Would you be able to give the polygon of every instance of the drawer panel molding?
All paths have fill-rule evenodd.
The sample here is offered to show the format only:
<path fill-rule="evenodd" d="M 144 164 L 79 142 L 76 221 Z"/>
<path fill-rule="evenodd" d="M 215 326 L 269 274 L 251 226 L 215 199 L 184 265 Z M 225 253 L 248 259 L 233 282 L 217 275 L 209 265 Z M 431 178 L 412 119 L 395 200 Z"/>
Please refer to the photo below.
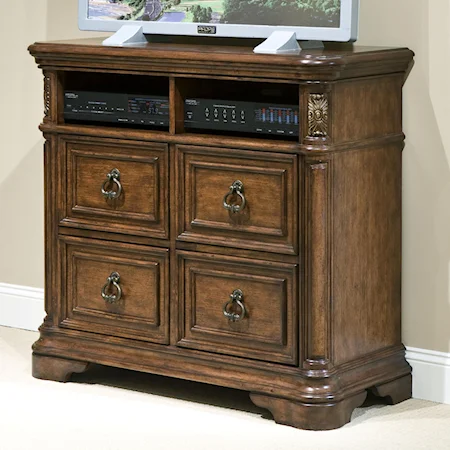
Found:
<path fill-rule="evenodd" d="M 63 238 L 61 244 L 63 257 L 66 262 L 63 276 L 65 291 L 63 296 L 64 300 L 61 311 L 61 326 L 91 332 L 114 336 L 126 337 L 164 344 L 169 344 L 168 310 L 169 306 L 168 295 L 169 260 L 167 249 L 143 248 L 137 253 L 138 246 L 121 244 L 110 245 L 97 241 L 72 238 Z"/>
<path fill-rule="evenodd" d="M 183 317 L 179 324 L 180 328 L 178 346 L 286 364 L 297 365 L 298 333 L 296 323 L 298 323 L 297 268 L 295 264 L 274 263 L 230 257 L 222 257 L 186 252 L 178 252 L 179 294 L 179 309 Z"/>
<path fill-rule="evenodd" d="M 225 149 L 177 146 L 179 178 L 178 192 L 180 202 L 178 228 L 178 240 L 205 243 L 279 253 L 298 254 L 297 222 L 295 219 L 298 214 L 298 185 L 297 156 Z"/>
<path fill-rule="evenodd" d="M 65 217 L 60 224 L 88 228 L 167 239 L 169 235 L 168 226 L 168 146 L 161 144 L 150 144 L 147 148 L 100 143 L 90 144 L 74 141 L 61 141 L 66 157 L 66 200 Z"/>

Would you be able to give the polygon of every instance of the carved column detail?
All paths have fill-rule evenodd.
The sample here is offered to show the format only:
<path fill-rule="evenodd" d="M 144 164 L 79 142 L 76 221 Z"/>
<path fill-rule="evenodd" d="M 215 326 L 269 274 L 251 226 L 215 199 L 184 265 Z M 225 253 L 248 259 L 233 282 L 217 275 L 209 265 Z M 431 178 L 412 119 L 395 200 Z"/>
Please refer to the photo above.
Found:
<path fill-rule="evenodd" d="M 313 369 L 325 369 L 329 363 L 331 342 L 330 323 L 330 275 L 329 222 L 330 218 L 329 205 L 329 162 L 310 162 L 306 167 L 307 226 L 306 233 L 307 244 L 306 279 L 306 303 L 307 313 L 306 360 L 303 368 Z"/>
<path fill-rule="evenodd" d="M 329 124 L 328 123 L 328 111 L 329 107 L 328 96 L 326 93 L 322 93 L 318 94 L 310 93 L 308 100 L 308 137 L 327 137 Z"/>
<path fill-rule="evenodd" d="M 58 98 L 60 88 L 58 85 L 58 81 L 59 81 L 57 72 L 55 71 L 43 70 L 44 80 L 44 92 L 43 96 L 44 104 L 44 123 L 57 123 L 57 110 Z"/>
<path fill-rule="evenodd" d="M 44 122 L 51 121 L 51 75 L 45 72 L 44 73 Z"/>
<path fill-rule="evenodd" d="M 57 225 L 58 221 L 55 218 L 56 205 L 55 180 L 57 179 L 55 155 L 56 155 L 55 148 L 55 137 L 50 135 L 44 134 L 45 141 L 44 144 L 44 187 L 45 193 L 44 197 L 45 225 L 45 237 L 46 251 L 48 256 L 45 261 L 45 310 L 47 314 L 44 323 L 50 326 L 59 324 L 55 312 L 55 301 L 57 294 L 55 287 L 58 277 L 56 273 L 57 265 L 55 262 L 58 258 L 56 247 L 56 242 L 55 233 L 57 233 Z"/>

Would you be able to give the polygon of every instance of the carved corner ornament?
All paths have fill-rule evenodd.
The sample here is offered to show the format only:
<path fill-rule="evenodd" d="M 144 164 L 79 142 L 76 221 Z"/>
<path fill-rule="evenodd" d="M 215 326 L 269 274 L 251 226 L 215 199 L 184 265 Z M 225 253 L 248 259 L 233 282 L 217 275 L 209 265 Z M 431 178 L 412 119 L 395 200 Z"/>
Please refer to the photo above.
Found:
<path fill-rule="evenodd" d="M 323 138 L 328 136 L 328 95 L 324 93 L 319 94 L 310 94 L 308 101 L 308 137 L 312 137 L 316 138 L 319 137 Z"/>
<path fill-rule="evenodd" d="M 51 120 L 51 77 L 48 75 L 44 75 L 44 120 Z"/>

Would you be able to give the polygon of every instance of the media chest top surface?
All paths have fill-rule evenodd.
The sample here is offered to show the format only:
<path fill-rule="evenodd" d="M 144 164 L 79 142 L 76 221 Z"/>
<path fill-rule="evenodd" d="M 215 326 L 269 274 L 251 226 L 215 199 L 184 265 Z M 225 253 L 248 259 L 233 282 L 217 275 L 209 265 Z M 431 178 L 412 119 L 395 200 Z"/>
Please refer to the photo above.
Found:
<path fill-rule="evenodd" d="M 149 70 L 177 74 L 192 73 L 194 66 L 196 73 L 216 71 L 222 76 L 250 76 L 254 78 L 273 78 L 277 76 L 280 80 L 306 79 L 310 78 L 329 80 L 381 74 L 405 72 L 413 59 L 413 52 L 406 48 L 389 48 L 354 46 L 347 44 L 333 44 L 323 50 L 306 50 L 296 55 L 263 55 L 253 53 L 253 47 L 218 45 L 209 45 L 169 43 L 150 43 L 141 46 L 125 47 L 106 47 L 102 45 L 102 38 L 84 39 L 35 43 L 28 48 L 30 52 L 41 66 L 51 65 L 55 67 L 68 65 L 78 67 L 77 62 L 85 66 L 90 57 L 96 59 L 90 61 L 90 67 L 110 65 L 116 67 L 133 62 L 133 69 Z M 203 63 L 203 69 L 198 65 Z"/>

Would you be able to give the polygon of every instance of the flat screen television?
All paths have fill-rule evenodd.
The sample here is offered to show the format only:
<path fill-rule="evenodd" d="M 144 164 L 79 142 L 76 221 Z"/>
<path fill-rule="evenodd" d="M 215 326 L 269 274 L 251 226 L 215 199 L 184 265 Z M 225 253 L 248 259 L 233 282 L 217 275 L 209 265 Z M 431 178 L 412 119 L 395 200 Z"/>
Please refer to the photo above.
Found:
<path fill-rule="evenodd" d="M 333 41 L 342 42 L 355 41 L 357 37 L 359 0 L 184 0 L 79 0 L 79 26 L 81 30 L 110 31 L 117 31 L 125 24 L 142 26 L 144 34 L 175 35 L 201 35 L 206 34 L 219 37 L 256 38 L 267 38 L 275 31 L 293 32 L 297 40 L 306 41 Z"/>

